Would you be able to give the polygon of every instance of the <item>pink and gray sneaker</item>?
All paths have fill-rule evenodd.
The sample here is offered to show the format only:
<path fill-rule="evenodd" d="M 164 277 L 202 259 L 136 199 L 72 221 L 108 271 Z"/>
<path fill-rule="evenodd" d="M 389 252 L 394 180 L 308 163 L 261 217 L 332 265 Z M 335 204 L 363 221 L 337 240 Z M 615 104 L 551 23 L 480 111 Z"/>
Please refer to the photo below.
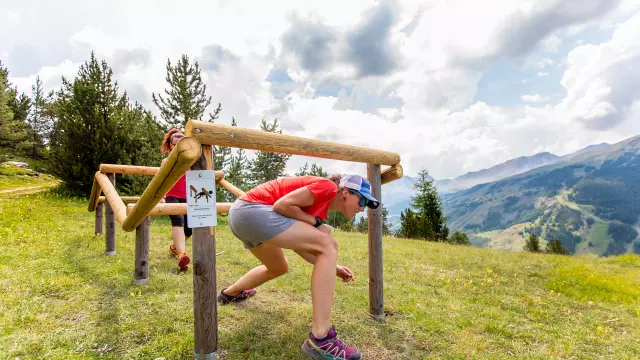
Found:
<path fill-rule="evenodd" d="M 245 300 L 252 296 L 256 294 L 256 289 L 252 289 L 244 290 L 234 296 L 231 296 L 224 293 L 224 291 L 227 289 L 225 288 L 220 291 L 220 293 L 217 297 L 218 302 L 222 305 L 234 302 L 240 302 Z"/>
<path fill-rule="evenodd" d="M 357 349 L 348 346 L 337 337 L 337 332 L 334 325 L 329 331 L 326 338 L 318 340 L 310 333 L 309 336 L 303 344 L 301 350 L 315 360 L 361 360 L 361 354 Z"/>

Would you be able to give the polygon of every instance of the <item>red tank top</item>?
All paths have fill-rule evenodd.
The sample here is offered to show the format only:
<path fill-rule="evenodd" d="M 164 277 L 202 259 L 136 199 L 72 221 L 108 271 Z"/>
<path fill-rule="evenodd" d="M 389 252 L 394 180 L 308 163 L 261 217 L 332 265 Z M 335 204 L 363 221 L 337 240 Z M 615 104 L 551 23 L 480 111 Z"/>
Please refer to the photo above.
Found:
<path fill-rule="evenodd" d="M 186 199 L 186 174 L 183 174 L 183 175 L 178 181 L 170 190 L 166 195 L 168 197 L 170 196 L 182 199 Z"/>

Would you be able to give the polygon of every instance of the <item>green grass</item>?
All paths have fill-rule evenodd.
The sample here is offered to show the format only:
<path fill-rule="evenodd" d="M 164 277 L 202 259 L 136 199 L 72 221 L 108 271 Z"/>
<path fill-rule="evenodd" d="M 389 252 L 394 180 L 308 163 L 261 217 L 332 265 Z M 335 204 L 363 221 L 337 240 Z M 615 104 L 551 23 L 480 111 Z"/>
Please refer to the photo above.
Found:
<path fill-rule="evenodd" d="M 357 281 L 350 283 L 337 282 L 332 319 L 345 341 L 361 349 L 368 359 L 640 359 L 640 256 L 634 255 L 607 258 L 548 255 L 475 248 L 400 239 L 384 238 L 384 286 L 386 323 L 377 323 L 368 317 L 367 235 L 339 233 L 340 263 L 353 269 Z M 0 201 L 2 250 L 0 264 L 0 359 L 193 359 L 193 283 L 191 271 L 177 274 L 175 261 L 168 256 L 170 225 L 167 218 L 153 218 L 151 227 L 150 284 L 141 287 L 132 284 L 135 232 L 117 232 L 117 256 L 104 256 L 104 235 L 94 236 L 94 214 L 86 212 L 86 201 L 41 194 Z M 306 359 L 298 349 L 310 329 L 311 313 L 309 282 L 312 267 L 290 251 L 286 251 L 290 266 L 289 273 L 260 287 L 257 295 L 244 304 L 219 307 L 219 344 L 224 359 Z M 218 286 L 226 286 L 258 263 L 231 234 L 222 216 L 217 230 Z"/>

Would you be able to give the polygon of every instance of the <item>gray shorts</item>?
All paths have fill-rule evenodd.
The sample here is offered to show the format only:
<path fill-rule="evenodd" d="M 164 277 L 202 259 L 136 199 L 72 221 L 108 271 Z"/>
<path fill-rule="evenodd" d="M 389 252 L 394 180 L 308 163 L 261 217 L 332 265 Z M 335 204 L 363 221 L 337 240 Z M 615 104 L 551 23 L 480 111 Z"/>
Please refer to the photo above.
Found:
<path fill-rule="evenodd" d="M 255 247 L 267 240 L 274 237 L 287 229 L 294 224 L 297 220 L 285 216 L 278 213 L 273 210 L 271 205 L 257 204 L 240 200 L 236 200 L 229 211 L 228 216 L 228 220 L 229 226 L 233 234 L 241 240 L 247 249 Z"/>

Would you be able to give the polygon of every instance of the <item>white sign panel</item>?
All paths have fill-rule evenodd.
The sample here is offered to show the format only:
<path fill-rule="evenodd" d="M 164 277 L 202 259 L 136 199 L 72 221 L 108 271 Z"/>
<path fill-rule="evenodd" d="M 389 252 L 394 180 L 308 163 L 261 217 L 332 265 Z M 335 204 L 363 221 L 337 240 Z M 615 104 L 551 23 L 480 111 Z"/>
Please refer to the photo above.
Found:
<path fill-rule="evenodd" d="M 187 200 L 187 224 L 189 228 L 193 228 L 213 226 L 217 226 L 216 198 L 215 185 L 215 175 L 214 170 L 192 170 L 186 172 L 186 184 L 188 193 Z"/>

